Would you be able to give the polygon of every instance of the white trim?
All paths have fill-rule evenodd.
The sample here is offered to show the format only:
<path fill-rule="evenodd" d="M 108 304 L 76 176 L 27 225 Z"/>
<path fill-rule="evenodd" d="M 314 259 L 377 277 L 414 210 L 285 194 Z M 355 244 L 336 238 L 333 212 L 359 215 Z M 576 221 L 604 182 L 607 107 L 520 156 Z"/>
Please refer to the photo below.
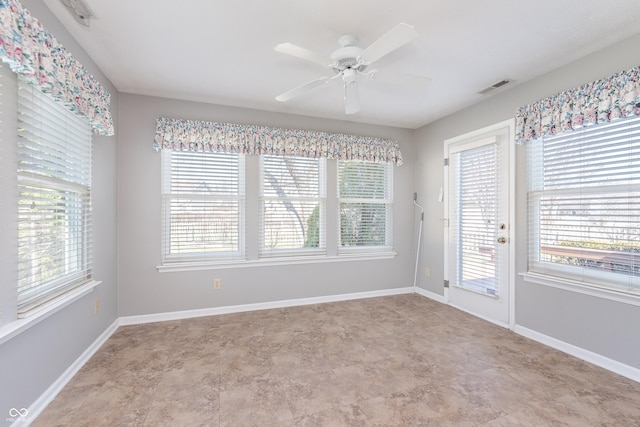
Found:
<path fill-rule="evenodd" d="M 640 306 L 640 295 L 635 295 L 617 291 L 610 289 L 587 285 L 578 281 L 537 273 L 528 272 L 520 274 L 526 282 L 564 290 L 618 302 L 631 305 Z"/>
<path fill-rule="evenodd" d="M 469 150 L 491 144 L 496 144 L 499 139 L 497 136 L 493 135 L 489 137 L 481 139 L 476 140 L 471 142 L 464 142 L 471 139 L 472 135 L 468 134 L 463 135 L 447 140 L 449 145 L 448 150 L 448 154 L 455 154 L 464 151 Z M 481 134 L 486 133 L 483 128 Z M 498 130 L 502 128 L 500 127 L 495 129 Z"/>
<path fill-rule="evenodd" d="M 93 291 L 93 289 L 102 282 L 93 280 L 89 282 L 71 290 L 33 310 L 33 314 L 28 317 L 17 319 L 8 323 L 0 328 L 0 345 L 30 328 L 67 306 Z"/>
<path fill-rule="evenodd" d="M 479 290 L 466 287 L 456 284 L 450 284 L 450 288 L 454 288 L 458 290 L 463 293 L 466 292 L 478 295 L 482 297 L 488 298 L 491 299 L 496 300 L 500 299 L 500 296 L 487 293 Z"/>
<path fill-rule="evenodd" d="M 625 377 L 640 383 L 640 369 L 636 368 L 574 345 L 565 342 L 525 327 L 520 325 L 516 325 L 514 331 L 518 334 L 563 352 Z"/>
<path fill-rule="evenodd" d="M 416 293 L 420 295 L 440 303 L 445 304 L 445 297 L 446 296 L 437 294 L 419 287 L 416 287 Z"/>
<path fill-rule="evenodd" d="M 60 376 L 52 383 L 42 395 L 29 406 L 28 411 L 28 418 L 25 425 L 23 420 L 17 420 L 11 425 L 19 426 L 28 425 L 38 417 L 41 413 L 55 398 L 59 393 L 96 352 L 111 336 L 115 332 L 119 326 L 119 321 L 117 318 Z"/>
<path fill-rule="evenodd" d="M 361 252 L 352 254 L 351 255 L 342 253 L 338 256 L 315 256 L 281 257 L 283 258 L 273 257 L 264 258 L 257 260 L 231 260 L 231 259 L 216 261 L 169 263 L 155 267 L 160 272 L 174 272 L 225 269 L 255 267 L 263 267 L 289 265 L 308 264 L 340 262 L 367 261 L 388 259 L 392 259 L 398 254 L 394 251 L 388 251 L 380 252 L 372 251 L 365 254 Z"/>
<path fill-rule="evenodd" d="M 510 330 L 514 330 L 516 323 L 516 311 L 515 307 L 516 295 L 516 257 L 515 236 L 517 228 L 516 184 L 517 180 L 516 171 L 516 159 L 515 134 L 515 119 L 511 118 L 501 123 L 508 124 L 509 134 L 509 182 L 508 186 L 509 202 L 509 218 L 508 241 L 510 246 L 509 255 L 509 327 Z"/>
<path fill-rule="evenodd" d="M 509 298 L 507 311 L 508 321 L 504 323 L 487 318 L 457 307 L 450 303 L 450 293 L 449 288 L 444 288 L 444 304 L 450 305 L 495 324 L 514 330 L 516 323 L 515 294 L 516 290 L 515 284 L 516 280 L 516 249 L 514 245 L 514 239 L 516 227 L 516 194 L 515 190 L 516 174 L 515 166 L 516 160 L 516 151 L 513 146 L 515 139 L 515 119 L 511 118 L 455 137 L 444 140 L 443 149 L 443 157 L 449 160 L 452 150 L 459 151 L 466 146 L 478 146 L 488 142 L 498 142 L 499 138 L 495 136 L 481 139 L 474 142 L 464 142 L 482 136 L 488 133 L 494 133 L 503 129 L 507 129 L 508 137 L 504 148 L 508 150 L 508 186 L 507 190 L 509 214 L 507 235 L 508 247 L 508 282 Z M 448 198 L 449 178 L 449 161 L 444 165 L 444 202 L 443 206 L 444 258 L 444 280 L 449 280 L 450 251 L 449 234 L 449 202 Z"/>
<path fill-rule="evenodd" d="M 413 293 L 413 287 L 406 287 L 384 290 L 334 295 L 268 302 L 229 306 L 161 313 L 142 315 L 128 316 L 120 318 L 120 325 L 132 325 L 192 318 L 252 311 L 300 306 L 369 298 L 387 296 L 407 294 Z"/>
<path fill-rule="evenodd" d="M 505 323 L 477 313 L 469 310 L 457 305 L 454 303 L 449 302 L 448 305 L 459 310 L 478 318 L 479 318 L 488 322 L 504 328 L 509 329 L 509 323 Z"/>
<path fill-rule="evenodd" d="M 510 118 L 497 123 L 462 134 L 455 137 L 449 138 L 445 140 L 445 150 L 447 144 L 453 143 L 454 144 L 458 144 L 462 141 L 475 138 L 479 136 L 499 130 L 506 127 L 511 127 L 515 128 L 515 118 Z"/>

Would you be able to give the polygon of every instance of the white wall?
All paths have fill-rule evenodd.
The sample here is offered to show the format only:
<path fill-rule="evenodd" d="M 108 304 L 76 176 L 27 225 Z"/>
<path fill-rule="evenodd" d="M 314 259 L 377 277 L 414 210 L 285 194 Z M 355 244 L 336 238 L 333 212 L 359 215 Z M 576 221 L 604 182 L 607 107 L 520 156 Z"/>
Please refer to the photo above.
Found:
<path fill-rule="evenodd" d="M 413 188 L 413 132 L 408 130 L 351 123 L 207 104 L 125 94 L 120 95 L 120 126 L 118 156 L 119 194 L 118 222 L 119 226 L 119 308 L 121 316 L 128 316 L 266 302 L 389 289 L 412 286 L 414 251 L 413 229 L 414 213 L 412 202 Z M 338 262 L 300 265 L 238 268 L 184 272 L 157 272 L 156 267 L 161 263 L 161 227 L 160 154 L 151 148 L 155 132 L 155 119 L 161 116 L 200 120 L 241 123 L 358 134 L 395 139 L 399 142 L 406 163 L 399 167 L 394 166 L 394 245 L 398 255 L 388 260 Z M 212 278 L 222 278 L 222 289 L 213 291 Z M 257 167 L 258 161 L 247 161 L 247 167 Z M 246 214 L 257 215 L 255 211 Z"/>
<path fill-rule="evenodd" d="M 425 217 L 425 236 L 420 270 L 430 266 L 431 277 L 421 274 L 419 286 L 435 294 L 443 295 L 443 243 L 442 204 L 435 202 L 443 180 L 443 141 L 447 139 L 514 117 L 518 107 L 561 91 L 640 65 L 640 36 L 635 36 L 606 49 L 574 62 L 540 77 L 500 93 L 468 108 L 430 124 L 416 131 L 416 145 L 415 186 L 419 195 L 423 195 L 428 208 Z M 518 275 L 516 283 L 516 324 L 640 369 L 640 307 L 638 307 L 524 282 Z M 527 251 L 526 223 L 526 185 L 524 147 L 517 146 L 516 178 L 517 206 L 516 242 L 517 272 L 525 272 Z"/>
<path fill-rule="evenodd" d="M 117 190 L 116 181 L 117 137 L 93 137 L 93 178 L 94 278 L 103 282 L 94 291 L 17 336 L 0 345 L 0 425 L 10 424 L 6 421 L 11 407 L 28 408 L 117 318 L 117 293 L 116 222 Z M 40 0 L 21 0 L 22 4 L 71 52 L 79 59 L 112 95 L 112 113 L 116 120 L 118 115 L 118 94 L 112 85 Z M 6 155 L 15 151 L 4 144 L 15 144 L 15 123 L 11 132 L 3 132 L 0 141 L 0 152 Z M 3 234 L 0 255 L 1 259 L 15 259 L 15 245 L 7 241 L 7 236 Z M 94 315 L 94 301 L 100 299 L 100 312 Z M 12 215 L 11 211 L 3 211 L 0 215 Z M 3 163 L 2 176 L 7 172 Z M 7 108 L 0 105 L 0 112 Z"/>

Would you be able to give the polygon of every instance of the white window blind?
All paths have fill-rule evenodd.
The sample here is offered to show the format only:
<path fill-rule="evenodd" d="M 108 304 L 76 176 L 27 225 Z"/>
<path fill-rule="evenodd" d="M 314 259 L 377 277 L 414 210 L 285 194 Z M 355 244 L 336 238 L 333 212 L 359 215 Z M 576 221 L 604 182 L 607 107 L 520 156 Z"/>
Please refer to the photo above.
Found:
<path fill-rule="evenodd" d="M 392 191 L 393 186 L 392 177 L 393 170 L 391 163 L 379 163 L 360 161 L 338 161 L 338 193 L 340 209 L 340 245 L 339 252 L 352 251 L 366 251 L 384 249 L 390 249 L 392 245 L 391 208 L 393 200 Z"/>
<path fill-rule="evenodd" d="M 261 204 L 262 208 L 261 231 L 261 256 L 300 255 L 321 254 L 325 253 L 325 212 L 326 186 L 325 159 L 263 155 L 261 173 Z"/>
<path fill-rule="evenodd" d="M 35 87 L 19 79 L 18 105 L 18 317 L 26 317 L 33 308 L 91 279 L 91 133 L 88 121 L 74 114 Z"/>
<path fill-rule="evenodd" d="M 450 277 L 454 285 L 490 295 L 499 295 L 497 276 L 500 268 L 496 254 L 496 245 L 498 229 L 498 213 L 497 204 L 500 197 L 497 178 L 500 168 L 498 151 L 499 147 L 495 142 L 451 154 L 449 171 L 450 193 L 449 207 L 450 211 L 450 245 L 454 252 L 450 261 L 452 269 Z"/>
<path fill-rule="evenodd" d="M 243 257 L 244 207 L 244 155 L 234 153 L 186 152 L 162 150 L 163 172 L 162 196 L 163 210 L 163 262 L 180 262 Z"/>
<path fill-rule="evenodd" d="M 634 116 L 588 127 L 528 144 L 529 264 L 530 271 L 577 280 L 583 283 L 631 293 L 640 293 L 640 117 Z"/>

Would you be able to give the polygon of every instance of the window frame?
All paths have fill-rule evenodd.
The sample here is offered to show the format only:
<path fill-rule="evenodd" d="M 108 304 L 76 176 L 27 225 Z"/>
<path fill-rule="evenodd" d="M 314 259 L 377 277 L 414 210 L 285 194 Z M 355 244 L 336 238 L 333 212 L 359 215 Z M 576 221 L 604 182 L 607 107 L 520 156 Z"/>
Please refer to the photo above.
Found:
<path fill-rule="evenodd" d="M 327 254 L 326 239 L 326 216 L 327 194 L 327 160 L 324 158 L 313 158 L 298 156 L 260 155 L 259 164 L 260 187 L 258 196 L 260 205 L 259 220 L 260 226 L 258 247 L 259 257 L 264 259 L 281 257 L 286 258 L 313 256 L 323 256 Z M 318 223 L 319 231 L 319 247 L 313 247 L 286 248 L 276 249 L 267 249 L 265 246 L 266 241 L 265 224 L 266 200 L 277 201 L 285 200 L 288 202 L 298 202 L 302 203 L 309 202 L 317 202 L 319 210 L 319 219 Z M 317 161 L 318 165 L 318 188 L 315 197 L 311 196 L 287 195 L 283 197 L 278 195 L 266 195 L 265 182 L 265 160 L 270 157 L 275 158 L 287 157 L 290 159 L 301 159 L 304 161 Z"/>
<path fill-rule="evenodd" d="M 346 255 L 386 252 L 393 252 L 393 195 L 394 191 L 393 176 L 393 166 L 391 163 L 373 162 L 358 160 L 338 160 L 336 167 L 336 195 L 338 208 L 338 220 L 337 229 L 338 245 L 337 249 L 338 255 Z M 381 245 L 343 246 L 342 219 L 342 208 L 343 204 L 360 204 L 370 204 L 383 205 L 385 209 L 385 244 Z M 370 164 L 383 165 L 384 171 L 384 181 L 382 184 L 384 188 L 385 197 L 381 199 L 368 197 L 342 197 L 341 192 L 341 165 L 347 163 L 355 164 Z"/>
<path fill-rule="evenodd" d="M 228 200 L 234 200 L 238 202 L 238 220 L 237 251 L 206 251 L 178 254 L 171 253 L 171 201 L 189 195 L 172 192 L 171 188 L 173 175 L 166 172 L 172 170 L 171 163 L 174 153 L 180 154 L 182 152 L 165 149 L 161 151 L 162 184 L 161 189 L 161 257 L 163 266 L 190 264 L 195 265 L 206 263 L 226 263 L 232 261 L 241 261 L 245 259 L 245 236 L 246 186 L 245 182 L 246 174 L 245 155 L 241 153 L 214 153 L 200 152 L 196 154 L 203 155 L 231 154 L 237 156 L 238 182 L 238 193 L 234 195 L 224 195 L 216 194 L 207 198 L 200 195 L 196 195 L 198 199 L 215 201 Z"/>
<path fill-rule="evenodd" d="M 29 83 L 22 76 L 14 79 L 17 89 L 17 99 L 16 110 L 19 118 L 17 158 L 17 220 L 18 271 L 22 271 L 20 252 L 47 254 L 60 272 L 49 278 L 36 278 L 33 265 L 28 275 L 18 274 L 17 318 L 21 319 L 30 317 L 69 298 L 70 294 L 76 294 L 78 288 L 86 289 L 94 287 L 97 283 L 93 278 L 92 265 L 92 216 L 91 209 L 92 175 L 92 148 L 91 126 L 88 119 L 78 116 L 50 96 Z M 54 246 L 42 250 L 41 237 L 30 238 L 19 230 L 39 224 L 46 226 L 47 236 L 56 230 L 65 238 Z M 23 203 L 29 203 L 40 208 L 29 214 Z"/>
<path fill-rule="evenodd" d="M 541 189 L 541 178 L 534 182 L 531 175 L 543 173 L 544 167 L 542 158 L 544 139 L 527 143 L 527 222 L 528 244 L 527 257 L 528 267 L 527 272 L 522 274 L 526 281 L 579 292 L 624 302 L 640 305 L 640 277 L 632 274 L 622 274 L 602 269 L 577 266 L 541 261 L 540 256 L 541 248 L 540 205 L 544 197 L 551 197 L 555 195 L 565 195 L 579 192 L 581 196 L 610 194 L 614 195 L 626 193 L 630 195 L 640 192 L 640 183 L 630 184 L 616 184 L 592 186 L 579 186 L 565 189 L 561 188 Z M 598 125 L 591 125 L 575 132 L 584 132 L 575 138 L 587 138 L 592 135 L 584 133 L 591 131 L 598 132 Z M 640 138 L 640 117 L 631 117 L 632 122 L 637 127 L 633 138 Z M 553 140 L 552 137 L 545 140 Z"/>
<path fill-rule="evenodd" d="M 198 271 L 209 270 L 293 265 L 393 259 L 397 254 L 393 247 L 369 247 L 367 251 L 338 251 L 339 225 L 339 207 L 337 195 L 337 159 L 321 159 L 325 164 L 326 189 L 325 224 L 325 247 L 321 253 L 295 253 L 283 251 L 276 256 L 261 256 L 260 249 L 261 209 L 260 205 L 261 165 L 260 155 L 245 155 L 245 215 L 244 222 L 245 230 L 243 242 L 245 250 L 244 258 L 186 260 L 177 260 L 173 262 L 162 262 L 155 266 L 158 272 Z M 387 219 L 391 225 L 386 229 L 391 234 L 393 229 L 393 214 Z M 395 165 L 389 162 L 388 167 L 393 171 Z M 391 190 L 393 192 L 393 182 L 390 182 Z M 393 212 L 393 204 L 390 211 Z"/>

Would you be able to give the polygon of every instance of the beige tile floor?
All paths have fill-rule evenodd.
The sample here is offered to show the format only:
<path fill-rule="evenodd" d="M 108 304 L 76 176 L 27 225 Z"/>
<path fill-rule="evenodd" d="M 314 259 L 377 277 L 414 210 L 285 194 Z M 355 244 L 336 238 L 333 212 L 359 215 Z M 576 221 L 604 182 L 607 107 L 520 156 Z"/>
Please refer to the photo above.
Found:
<path fill-rule="evenodd" d="M 554 350 L 462 312 L 416 295 L 405 295 L 120 327 L 35 421 L 32 426 L 268 426 L 640 426 L 640 384 Z"/>

